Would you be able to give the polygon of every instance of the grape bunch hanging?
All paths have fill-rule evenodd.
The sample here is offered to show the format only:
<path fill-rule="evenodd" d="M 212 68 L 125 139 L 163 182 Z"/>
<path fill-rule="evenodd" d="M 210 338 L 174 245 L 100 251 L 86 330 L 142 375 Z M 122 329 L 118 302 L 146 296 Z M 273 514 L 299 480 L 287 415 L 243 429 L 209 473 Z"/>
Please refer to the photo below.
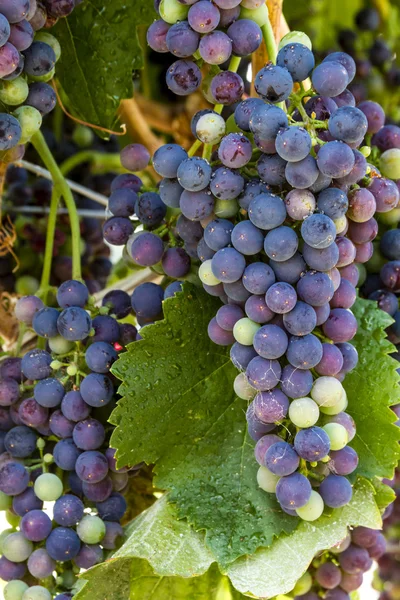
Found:
<path fill-rule="evenodd" d="M 189 153 L 176 144 L 166 144 L 156 151 L 151 164 L 161 179 L 157 190 L 143 191 L 133 175 L 124 174 L 124 188 L 113 192 L 108 205 L 113 216 L 103 228 L 107 242 L 126 245 L 126 256 L 139 266 L 150 266 L 175 280 L 175 292 L 197 263 L 199 277 L 207 293 L 220 298 L 223 304 L 207 330 L 214 343 L 231 347 L 231 359 L 240 372 L 235 381 L 236 395 L 250 402 L 247 413 L 249 434 L 256 442 L 256 458 L 259 463 L 258 483 L 266 492 L 275 493 L 283 511 L 306 520 L 318 519 L 325 507 L 336 508 L 346 505 L 353 495 L 349 475 L 357 468 L 358 456 L 350 444 L 356 433 L 353 419 L 346 413 L 347 397 L 341 382 L 357 363 L 357 352 L 350 342 L 358 329 L 352 310 L 360 272 L 355 263 L 362 264 L 371 259 L 377 228 L 374 214 L 392 210 L 399 201 L 398 187 L 387 180 L 398 157 L 386 151 L 379 157 L 380 171 L 367 161 L 372 149 L 363 140 L 371 134 L 384 135 L 385 114 L 377 103 L 366 101 L 358 106 L 348 87 L 357 72 L 353 58 L 344 52 L 331 53 L 317 67 L 308 37 L 295 31 L 281 40 L 275 64 L 271 62 L 254 75 L 254 84 L 258 97 L 242 99 L 244 87 L 238 75 L 228 69 L 214 76 L 210 87 L 217 107 L 197 112 L 191 123 L 197 142 Z M 167 73 L 167 84 L 177 92 L 171 81 L 179 81 L 181 95 L 199 87 L 201 76 L 192 78 L 188 70 L 188 52 L 197 58 L 198 44 L 204 46 L 212 30 L 219 34 L 217 12 L 223 7 L 200 1 L 179 9 L 179 22 L 171 24 L 167 1 L 158 8 L 164 20 L 155 22 L 147 35 L 151 48 L 177 55 L 176 40 L 192 37 L 197 43 L 182 45 L 186 53 Z M 155 284 L 146 284 L 134 291 L 144 307 L 139 322 L 142 326 L 160 316 L 162 292 Z M 148 166 L 150 156 L 137 144 L 125 148 L 120 159 L 127 170 L 136 171 Z M 232 49 L 234 58 L 254 52 Z M 227 121 L 219 114 L 225 106 L 230 113 Z M 248 20 L 239 18 L 235 23 L 246 29 Z M 203 157 L 195 156 L 198 145 L 203 145 Z M 198 24 L 208 22 L 207 32 Z M 178 68 L 180 76 L 171 79 Z M 201 60 L 208 62 L 204 50 Z"/>

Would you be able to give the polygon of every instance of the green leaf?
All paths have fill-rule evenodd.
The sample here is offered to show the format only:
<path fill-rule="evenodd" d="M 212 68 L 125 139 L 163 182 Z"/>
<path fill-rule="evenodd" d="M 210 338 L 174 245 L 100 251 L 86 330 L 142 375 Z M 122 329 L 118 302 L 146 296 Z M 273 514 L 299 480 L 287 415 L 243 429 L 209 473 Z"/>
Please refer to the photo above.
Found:
<path fill-rule="evenodd" d="M 126 529 L 127 540 L 123 545 L 114 555 L 114 559 L 137 558 L 146 559 L 158 575 L 171 575 L 183 577 L 192 577 L 204 574 L 215 560 L 210 550 L 204 544 L 204 534 L 197 532 L 190 528 L 185 520 L 178 520 L 174 506 L 168 503 L 167 496 L 163 496 L 150 508 L 137 517 Z"/>
<path fill-rule="evenodd" d="M 85 586 L 74 596 L 75 600 L 195 600 L 242 600 L 244 596 L 232 588 L 227 577 L 221 575 L 216 565 L 212 566 L 208 572 L 201 576 L 192 578 L 170 577 L 155 574 L 149 563 L 143 559 L 121 560 L 112 559 L 85 572 Z"/>
<path fill-rule="evenodd" d="M 346 410 L 356 421 L 357 433 L 351 444 L 359 455 L 359 464 L 357 474 L 371 479 L 378 477 L 392 478 L 399 459 L 399 449 L 400 429 L 394 425 L 396 417 L 389 406 L 400 402 L 399 376 L 397 372 L 398 362 L 388 354 L 395 351 L 395 347 L 386 339 L 385 329 L 392 323 L 392 318 L 378 308 L 376 303 L 368 300 L 358 299 L 352 309 L 358 321 L 358 332 L 352 341 L 359 354 L 359 361 L 356 369 L 346 375 L 343 384 L 348 396 L 349 405 Z"/>
<path fill-rule="evenodd" d="M 334 510 L 331 516 L 323 516 L 317 521 L 312 523 L 302 522 L 296 530 L 290 536 L 282 536 L 273 543 L 270 548 L 258 550 L 253 556 L 242 557 L 229 567 L 226 573 L 229 577 L 234 587 L 242 593 L 264 598 L 271 598 L 278 594 L 285 594 L 292 590 L 296 582 L 306 570 L 316 554 L 333 546 L 342 540 L 346 536 L 348 527 L 361 525 L 376 529 L 382 528 L 380 513 L 374 499 L 374 490 L 370 483 L 364 480 L 359 480 L 355 486 L 352 501 L 344 508 Z"/>
<path fill-rule="evenodd" d="M 116 123 L 116 115 L 121 99 L 128 98 L 133 95 L 132 70 L 141 68 L 143 64 L 142 50 L 139 43 L 136 31 L 137 25 L 150 24 L 156 15 L 151 0 L 135 0 L 128 4 L 123 0 L 87 0 L 76 7 L 67 19 L 60 19 L 52 31 L 61 44 L 62 53 L 56 68 L 57 77 L 68 99 L 68 106 L 75 115 L 87 122 L 112 130 Z"/>
<path fill-rule="evenodd" d="M 375 489 L 375 501 L 380 509 L 383 510 L 396 499 L 396 494 L 394 490 L 390 487 L 377 478 L 376 478 L 371 482 Z"/>
<path fill-rule="evenodd" d="M 207 325 L 219 306 L 219 302 L 194 286 L 185 283 L 185 291 L 164 302 L 165 320 L 143 329 L 144 340 L 130 346 L 113 367 L 113 373 L 123 381 L 120 392 L 123 398 L 111 416 L 111 422 L 117 426 L 111 441 L 112 447 L 117 448 L 118 465 L 134 464 L 144 460 L 148 463 L 155 463 L 155 484 L 162 489 L 169 490 L 171 500 L 177 503 L 179 518 L 186 517 L 196 530 L 206 530 L 206 542 L 220 563 L 227 564 L 243 554 L 251 553 L 261 546 L 268 546 L 282 531 L 291 532 L 299 522 L 281 511 L 274 496 L 267 494 L 258 488 L 256 478 L 257 464 L 254 458 L 254 445 L 247 435 L 245 414 L 246 403 L 234 396 L 233 381 L 237 373 L 230 360 L 228 351 L 212 343 L 207 336 Z"/>

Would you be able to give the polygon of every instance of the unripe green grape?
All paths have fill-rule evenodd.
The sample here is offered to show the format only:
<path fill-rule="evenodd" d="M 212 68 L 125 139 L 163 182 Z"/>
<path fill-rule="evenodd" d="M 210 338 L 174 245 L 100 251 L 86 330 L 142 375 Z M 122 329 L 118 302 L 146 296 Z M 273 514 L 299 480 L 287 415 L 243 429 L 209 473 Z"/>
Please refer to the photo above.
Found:
<path fill-rule="evenodd" d="M 339 235 L 346 230 L 348 223 L 346 215 L 343 215 L 343 216 L 335 220 L 334 221 L 335 226 L 337 235 Z"/>
<path fill-rule="evenodd" d="M 55 67 L 53 67 L 53 69 L 48 73 L 44 75 L 38 76 L 30 76 L 29 79 L 34 82 L 45 82 L 45 83 L 49 81 L 54 78 L 55 72 Z"/>
<path fill-rule="evenodd" d="M 34 491 L 37 497 L 42 501 L 47 502 L 56 501 L 63 493 L 63 483 L 60 478 L 53 474 L 49 473 L 44 473 L 37 478 L 34 484 Z"/>
<path fill-rule="evenodd" d="M 316 424 L 320 415 L 320 411 L 316 402 L 310 398 L 306 397 L 299 398 L 292 401 L 289 407 L 289 417 L 293 424 L 301 428 L 305 428 L 310 427 Z"/>
<path fill-rule="evenodd" d="M 211 144 L 218 144 L 226 132 L 226 123 L 224 118 L 221 115 L 214 113 L 208 113 L 200 117 L 196 126 L 196 132 L 198 139 L 204 143 Z"/>
<path fill-rule="evenodd" d="M 88 127 L 82 125 L 78 125 L 74 130 L 72 137 L 73 141 L 81 148 L 85 148 L 89 147 L 93 143 L 94 137 L 93 131 Z"/>
<path fill-rule="evenodd" d="M 4 511 L 7 510 L 12 507 L 12 497 L 8 496 L 3 492 L 0 491 L 0 511 Z"/>
<path fill-rule="evenodd" d="M 239 209 L 239 206 L 237 200 L 230 200 L 216 199 L 214 210 L 215 215 L 221 218 L 230 218 L 235 217 Z"/>
<path fill-rule="evenodd" d="M 31 541 L 27 540 L 21 532 L 16 532 L 7 536 L 4 540 L 2 544 L 2 551 L 4 556 L 10 561 L 18 563 L 23 562 L 27 560 L 31 554 L 33 550 L 33 545 Z"/>
<path fill-rule="evenodd" d="M 356 264 L 359 274 L 358 284 L 356 284 L 360 287 L 365 283 L 367 276 L 367 270 L 364 264 L 362 263 L 356 263 Z"/>
<path fill-rule="evenodd" d="M 76 530 L 78 535 L 82 542 L 89 544 L 98 544 L 103 538 L 106 532 L 106 528 L 104 523 L 100 517 L 88 515 L 85 515 L 82 519 L 78 524 Z"/>
<path fill-rule="evenodd" d="M 308 35 L 303 32 L 297 31 L 292 31 L 283 36 L 279 43 L 278 50 L 279 50 L 285 46 L 291 44 L 298 43 L 302 44 L 311 50 L 312 50 L 312 44 L 311 40 Z"/>
<path fill-rule="evenodd" d="M 320 412 L 326 415 L 333 416 L 338 414 L 346 410 L 348 403 L 347 395 L 344 389 L 343 388 L 341 397 L 338 403 L 335 405 L 331 407 L 325 406 L 325 405 L 320 407 Z"/>
<path fill-rule="evenodd" d="M 277 484 L 280 478 L 280 477 L 274 474 L 265 467 L 261 466 L 258 470 L 257 475 L 257 482 L 260 488 L 269 493 L 274 493 L 276 489 Z"/>
<path fill-rule="evenodd" d="M 311 575 L 307 570 L 298 581 L 292 591 L 295 596 L 300 596 L 305 594 L 309 592 L 312 586 L 313 581 Z"/>
<path fill-rule="evenodd" d="M 331 450 L 336 451 L 343 449 L 347 445 L 348 441 L 348 434 L 346 429 L 341 425 L 337 423 L 329 423 L 323 426 L 324 431 L 326 432 L 330 440 Z"/>
<path fill-rule="evenodd" d="M 65 354 L 71 351 L 75 344 L 66 340 L 61 336 L 56 336 L 56 337 L 48 339 L 48 344 L 51 351 L 56 354 Z"/>
<path fill-rule="evenodd" d="M 34 41 L 38 41 L 43 42 L 49 45 L 53 50 L 55 54 L 56 58 L 56 62 L 58 61 L 61 55 L 61 46 L 59 42 L 56 37 L 49 33 L 45 31 L 41 30 L 36 33 L 35 36 Z"/>
<path fill-rule="evenodd" d="M 239 373 L 236 377 L 234 381 L 234 391 L 238 397 L 244 400 L 252 400 L 256 394 L 256 390 L 248 383 L 248 379 L 244 373 Z"/>
<path fill-rule="evenodd" d="M 368 273 L 379 273 L 382 267 L 386 264 L 387 260 L 383 255 L 380 250 L 380 242 L 373 241 L 373 255 L 365 265 Z"/>
<path fill-rule="evenodd" d="M 233 333 L 235 340 L 243 345 L 250 346 L 253 344 L 253 340 L 255 335 L 261 326 L 250 319 L 246 317 L 238 320 L 235 324 L 233 331 Z"/>
<path fill-rule="evenodd" d="M 178 21 L 185 20 L 188 14 L 189 10 L 189 6 L 186 6 L 178 2 L 178 0 L 161 0 L 159 9 L 160 15 L 163 20 L 169 24 L 174 24 Z"/>
<path fill-rule="evenodd" d="M 20 522 L 21 518 L 22 517 L 20 517 L 10 510 L 7 510 L 6 513 L 6 519 L 9 524 L 13 527 L 17 528 Z"/>
<path fill-rule="evenodd" d="M 20 580 L 11 580 L 5 587 L 3 591 L 4 596 L 4 600 L 22 600 L 23 594 L 27 590 L 29 586 L 24 582 Z"/>
<path fill-rule="evenodd" d="M 67 368 L 67 374 L 72 377 L 76 375 L 78 371 L 78 369 L 76 365 L 69 365 Z"/>
<path fill-rule="evenodd" d="M 400 208 L 395 208 L 385 213 L 381 213 L 377 215 L 378 221 L 383 223 L 383 224 L 391 226 L 396 225 L 399 223 L 400 219 Z"/>
<path fill-rule="evenodd" d="M 269 19 L 269 13 L 267 5 L 263 3 L 263 5 L 256 9 L 248 9 L 242 6 L 241 8 L 240 17 L 242 19 L 249 19 L 257 23 L 261 27 L 267 24 Z"/>
<path fill-rule="evenodd" d="M 34 276 L 25 275 L 18 278 L 15 285 L 16 293 L 20 295 L 32 295 L 36 293 L 40 286 L 39 282 Z"/>
<path fill-rule="evenodd" d="M 340 401 L 342 394 L 343 386 L 336 378 L 328 376 L 322 376 L 315 380 L 311 393 L 312 399 L 320 406 L 328 407 L 335 406 Z"/>
<path fill-rule="evenodd" d="M 12 81 L 0 80 L 0 101 L 8 105 L 12 106 L 16 106 L 23 103 L 27 99 L 29 92 L 29 88 L 28 84 L 24 78 L 20 76 L 13 80 Z"/>
<path fill-rule="evenodd" d="M 6 538 L 11 534 L 16 532 L 16 529 L 14 528 L 10 528 L 3 530 L 0 534 L 0 555 L 4 554 L 3 553 L 3 543 Z"/>
<path fill-rule="evenodd" d="M 52 600 L 52 596 L 46 588 L 42 586 L 32 586 L 25 591 L 22 597 L 22 600 Z"/>
<path fill-rule="evenodd" d="M 204 284 L 212 286 L 218 285 L 220 282 L 214 275 L 212 271 L 211 266 L 212 261 L 210 259 L 205 261 L 200 265 L 198 273 L 200 279 Z"/>
<path fill-rule="evenodd" d="M 305 506 L 296 510 L 296 512 L 300 518 L 306 521 L 314 521 L 318 519 L 322 515 L 324 508 L 324 503 L 321 496 L 317 492 L 313 490 L 309 500 Z"/>
<path fill-rule="evenodd" d="M 20 142 L 22 145 L 29 141 L 34 134 L 40 129 L 42 122 L 42 117 L 40 113 L 36 108 L 27 105 L 18 108 L 13 112 L 13 116 L 17 118 L 21 127 L 22 132 Z"/>
<path fill-rule="evenodd" d="M 392 179 L 400 179 L 400 148 L 392 148 L 387 150 L 381 155 L 379 165 L 380 170 L 383 176 Z"/>
<path fill-rule="evenodd" d="M 71 589 L 76 584 L 77 578 L 76 574 L 71 570 L 66 570 L 62 575 L 62 584 L 64 588 Z"/>

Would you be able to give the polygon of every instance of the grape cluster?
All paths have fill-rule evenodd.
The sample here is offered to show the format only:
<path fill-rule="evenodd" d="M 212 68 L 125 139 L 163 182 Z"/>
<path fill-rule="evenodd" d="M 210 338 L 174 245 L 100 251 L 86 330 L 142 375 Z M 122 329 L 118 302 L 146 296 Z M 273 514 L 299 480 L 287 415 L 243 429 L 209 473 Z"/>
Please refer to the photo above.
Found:
<path fill-rule="evenodd" d="M 203 84 L 208 100 L 213 103 L 220 102 L 224 104 L 239 101 L 244 91 L 244 83 L 239 74 L 219 69 L 233 57 L 245 57 L 254 53 L 260 46 L 263 36 L 261 27 L 268 22 L 268 10 L 266 4 L 260 0 L 216 0 L 212 2 L 207 0 L 156 0 L 155 6 L 161 18 L 153 23 L 148 29 L 147 40 L 150 47 L 158 53 L 170 53 L 178 59 L 168 69 L 166 79 L 169 90 L 178 95 L 183 96 L 193 93 Z M 202 66 L 207 72 L 203 80 Z"/>
<path fill-rule="evenodd" d="M 52 87 L 47 83 L 54 75 L 56 63 L 60 56 L 61 48 L 55 37 L 42 29 L 53 26 L 60 17 L 64 17 L 71 13 L 77 2 L 73 0 L 12 0 L 1 0 L 0 5 L 0 101 L 10 112 L 0 113 L 0 149 L 2 161 L 12 162 L 23 156 L 25 143 L 41 128 L 42 117 L 50 112 L 56 104 L 56 96 Z"/>
<path fill-rule="evenodd" d="M 123 541 L 123 530 L 120 523 L 128 506 L 123 495 L 129 482 L 129 468 L 117 470 L 114 450 L 109 447 L 110 430 L 104 426 L 117 399 L 110 367 L 127 344 L 137 340 L 137 329 L 131 324 L 117 322 L 132 313 L 131 296 L 120 290 L 112 290 L 105 295 L 101 309 L 94 308 L 87 288 L 82 282 L 72 280 L 64 283 L 57 290 L 58 308 L 47 306 L 37 296 L 24 296 L 16 304 L 16 318 L 37 333 L 40 347 L 30 350 L 21 359 L 9 357 L 0 362 L 0 509 L 5 510 L 11 527 L 0 535 L 0 578 L 8 582 L 4 592 L 6 600 L 51 600 L 55 595 L 58 600 L 69 598 L 78 573 L 102 561 L 106 551 L 116 549 Z M 132 476 L 139 467 L 130 470 Z"/>
<path fill-rule="evenodd" d="M 379 560 L 386 551 L 386 541 L 384 536 L 381 532 L 365 527 L 358 527 L 348 532 L 347 536 L 338 544 L 330 550 L 315 558 L 308 570 L 298 581 L 293 591 L 295 600 L 317 600 L 321 598 L 328 600 L 350 600 L 351 594 L 360 588 L 363 582 L 363 574 L 371 568 L 374 560 Z"/>

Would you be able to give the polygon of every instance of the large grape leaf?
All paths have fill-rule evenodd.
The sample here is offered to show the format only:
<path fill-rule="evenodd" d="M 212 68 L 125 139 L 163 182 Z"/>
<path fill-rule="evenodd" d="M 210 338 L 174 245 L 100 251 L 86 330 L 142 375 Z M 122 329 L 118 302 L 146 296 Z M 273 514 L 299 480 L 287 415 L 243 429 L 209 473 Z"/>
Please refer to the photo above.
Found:
<path fill-rule="evenodd" d="M 274 496 L 265 493 L 258 488 L 256 480 L 257 465 L 253 453 L 253 444 L 246 434 L 245 402 L 235 397 L 232 385 L 236 372 L 230 361 L 228 351 L 213 344 L 207 336 L 207 325 L 219 306 L 218 301 L 193 285 L 185 284 L 185 291 L 164 302 L 165 319 L 142 330 L 144 340 L 131 345 L 113 367 L 113 373 L 123 381 L 119 391 L 123 397 L 110 419 L 116 427 L 110 444 L 116 448 L 119 465 L 134 464 L 143 461 L 155 464 L 156 486 L 169 491 L 171 500 L 177 504 L 179 518 L 186 517 L 196 530 L 206 530 L 206 541 L 220 563 L 226 564 L 245 554 L 254 552 L 259 546 L 268 546 L 281 531 L 290 532 L 297 526 L 297 520 L 280 511 Z"/>
<path fill-rule="evenodd" d="M 112 559 L 91 569 L 84 574 L 86 583 L 74 597 L 75 600 L 192 600 L 240 600 L 246 598 L 241 593 L 233 589 L 227 577 L 222 575 L 215 564 L 208 572 L 201 576 L 193 578 L 169 577 L 155 574 L 149 563 L 142 559 L 124 560 L 124 561 Z"/>
<path fill-rule="evenodd" d="M 335 545 L 346 536 L 348 527 L 361 525 L 376 529 L 381 528 L 382 524 L 380 513 L 374 499 L 374 490 L 371 484 L 365 480 L 359 480 L 355 486 L 352 501 L 346 506 L 341 509 L 334 510 L 330 516 L 322 516 L 318 521 L 311 523 L 303 521 L 291 535 L 279 537 L 269 548 L 259 550 L 252 556 L 241 557 L 228 568 L 227 573 L 234 587 L 244 594 L 251 594 L 257 597 L 271 598 L 278 594 L 284 594 L 292 590 L 296 582 L 306 570 L 316 554 Z"/>
<path fill-rule="evenodd" d="M 227 578 L 221 576 L 215 564 L 215 559 L 204 543 L 204 534 L 196 531 L 184 520 L 177 520 L 176 511 L 164 496 L 126 528 L 127 540 L 120 550 L 115 553 L 112 559 L 86 572 L 83 576 L 88 582 L 81 592 L 76 596 L 77 600 L 124 600 L 129 597 L 139 600 L 163 600 L 167 598 L 209 600 L 239 600 L 244 594 L 266 598 L 289 592 L 306 569 L 316 553 L 331 547 L 345 537 L 348 527 L 361 525 L 376 528 L 381 526 L 380 513 L 375 501 L 373 488 L 366 480 L 360 480 L 355 484 L 353 500 L 344 508 L 333 511 L 330 516 L 324 516 L 315 523 L 302 522 L 295 532 L 276 539 L 268 549 L 261 549 L 252 556 L 239 559 L 229 566 L 226 573 L 237 590 L 232 588 Z"/>
<path fill-rule="evenodd" d="M 68 18 L 60 19 L 52 31 L 61 44 L 62 52 L 56 68 L 56 75 L 68 99 L 68 107 L 80 118 L 87 122 L 112 130 L 115 126 L 117 110 L 121 99 L 128 98 L 133 95 L 132 74 L 133 69 L 141 68 L 143 64 L 142 51 L 136 31 L 136 26 L 151 23 L 156 16 L 152 0 L 134 0 L 130 2 L 123 0 L 86 0 L 77 6 Z"/>
<path fill-rule="evenodd" d="M 358 299 L 352 309 L 358 321 L 358 331 L 352 342 L 359 352 L 359 361 L 357 367 L 347 375 L 343 383 L 348 396 L 349 404 L 346 410 L 353 416 L 357 427 L 357 433 L 351 445 L 357 451 L 360 460 L 357 474 L 372 479 L 377 476 L 391 478 L 400 458 L 399 451 L 400 429 L 393 424 L 397 419 L 389 406 L 400 402 L 399 374 L 397 373 L 398 363 L 389 353 L 394 351 L 395 347 L 387 340 L 385 330 L 392 322 L 391 317 L 377 308 L 376 302 Z"/>

